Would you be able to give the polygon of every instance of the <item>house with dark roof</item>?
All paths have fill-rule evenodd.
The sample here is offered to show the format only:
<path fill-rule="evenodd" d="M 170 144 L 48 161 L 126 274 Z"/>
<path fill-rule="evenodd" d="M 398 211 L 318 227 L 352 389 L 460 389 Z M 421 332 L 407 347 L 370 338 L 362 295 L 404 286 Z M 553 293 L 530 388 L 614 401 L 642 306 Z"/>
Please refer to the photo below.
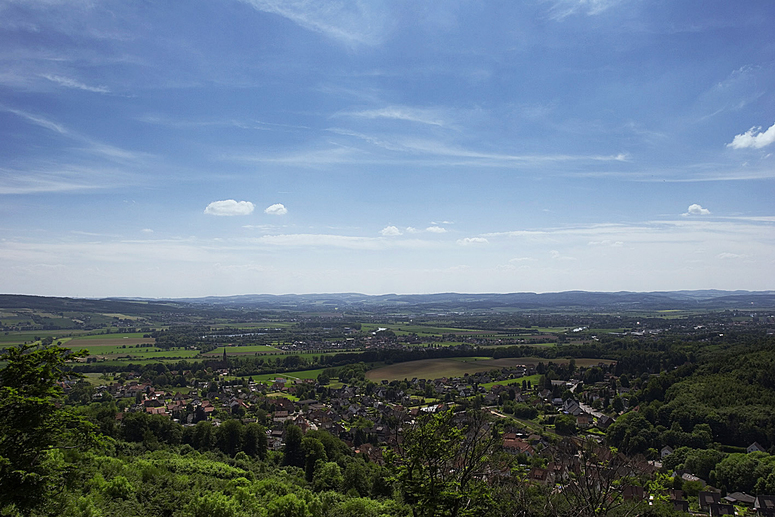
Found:
<path fill-rule="evenodd" d="M 709 511 L 712 504 L 718 505 L 720 504 L 721 498 L 720 494 L 716 492 L 701 491 L 698 496 L 700 509 L 704 511 Z"/>
<path fill-rule="evenodd" d="M 749 507 L 753 507 L 755 501 L 755 497 L 742 492 L 733 492 L 722 498 L 730 504 Z"/>
<path fill-rule="evenodd" d="M 769 517 L 775 516 L 775 495 L 758 495 L 755 499 L 754 504 L 754 508 L 756 511 L 758 516 Z"/>

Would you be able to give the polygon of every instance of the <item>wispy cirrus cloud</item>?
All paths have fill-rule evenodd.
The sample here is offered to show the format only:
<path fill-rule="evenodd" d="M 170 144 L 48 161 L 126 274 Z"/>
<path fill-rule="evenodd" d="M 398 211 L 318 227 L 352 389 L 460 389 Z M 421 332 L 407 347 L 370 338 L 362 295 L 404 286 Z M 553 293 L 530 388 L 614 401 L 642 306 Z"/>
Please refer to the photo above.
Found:
<path fill-rule="evenodd" d="M 258 10 L 282 16 L 304 28 L 321 34 L 350 46 L 369 45 L 376 45 L 382 42 L 386 34 L 386 15 L 381 2 L 346 2 L 331 0 L 310 1 L 306 0 L 241 0 Z"/>
<path fill-rule="evenodd" d="M 550 9 L 550 15 L 552 19 L 560 20 L 569 16 L 576 14 L 597 15 L 623 2 L 625 0 L 552 0 L 553 4 Z"/>
<path fill-rule="evenodd" d="M 429 138 L 397 136 L 377 136 L 342 128 L 328 128 L 329 132 L 363 141 L 375 147 L 400 154 L 402 160 L 432 160 L 434 164 L 455 165 L 478 165 L 492 167 L 514 167 L 567 162 L 627 162 L 631 158 L 625 153 L 603 155 L 545 154 L 515 154 L 484 152 Z M 446 159 L 446 162 L 439 162 L 439 158 Z M 362 153 L 367 153 L 368 149 L 363 149 Z M 391 160 L 383 157 L 382 160 Z"/>
<path fill-rule="evenodd" d="M 107 188 L 129 183 L 129 179 L 126 173 L 114 168 L 94 166 L 56 165 L 50 163 L 34 165 L 24 169 L 0 168 L 0 194 L 29 194 L 49 192 L 72 192 Z"/>
<path fill-rule="evenodd" d="M 388 119 L 405 121 L 434 126 L 444 127 L 449 125 L 449 122 L 445 119 L 440 110 L 415 108 L 404 106 L 389 106 L 383 108 L 355 111 L 348 111 L 339 113 L 334 116 L 340 117 L 342 116 L 369 119 Z"/>
<path fill-rule="evenodd" d="M 42 77 L 63 87 L 97 93 L 110 93 L 110 90 L 104 86 L 91 86 L 71 78 L 57 75 L 43 74 Z"/>
<path fill-rule="evenodd" d="M 79 150 L 92 154 L 100 155 L 103 157 L 115 160 L 128 161 L 138 160 L 150 156 L 146 153 L 140 153 L 128 150 L 109 144 L 102 142 L 72 130 L 64 125 L 49 119 L 43 116 L 25 111 L 11 108 L 5 108 L 0 105 L 0 111 L 4 111 L 15 115 L 34 125 L 41 127 L 77 142 L 84 146 Z"/>

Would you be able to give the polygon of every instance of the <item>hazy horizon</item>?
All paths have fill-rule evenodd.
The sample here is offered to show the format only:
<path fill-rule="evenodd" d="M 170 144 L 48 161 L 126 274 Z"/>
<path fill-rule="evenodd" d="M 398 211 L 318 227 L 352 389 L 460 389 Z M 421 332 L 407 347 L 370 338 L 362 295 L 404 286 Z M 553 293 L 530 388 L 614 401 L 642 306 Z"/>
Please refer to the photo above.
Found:
<path fill-rule="evenodd" d="M 762 291 L 775 289 L 775 53 L 772 43 L 775 4 L 769 1 L 654 4 L 637 0 L 541 0 L 508 4 L 232 0 L 143 5 L 115 1 L 33 0 L 0 4 L 0 291 L 48 296 L 174 298 L 246 294 L 387 293 L 646 292 L 712 289 Z"/>

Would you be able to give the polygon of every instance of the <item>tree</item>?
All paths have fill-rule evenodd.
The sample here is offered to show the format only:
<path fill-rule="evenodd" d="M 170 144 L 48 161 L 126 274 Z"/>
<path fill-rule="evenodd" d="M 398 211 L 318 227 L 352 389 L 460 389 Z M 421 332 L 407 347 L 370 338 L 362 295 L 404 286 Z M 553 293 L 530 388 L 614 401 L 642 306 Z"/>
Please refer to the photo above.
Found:
<path fill-rule="evenodd" d="M 570 435 L 576 433 L 576 422 L 575 418 L 569 415 L 560 415 L 555 418 L 555 429 L 558 434 L 566 435 Z"/>
<path fill-rule="evenodd" d="M 490 464 L 491 455 L 500 443 L 500 438 L 491 425 L 484 412 L 472 411 L 457 416 L 450 411 L 423 417 L 412 427 L 404 431 L 403 440 L 396 458 L 387 450 L 386 458 L 406 502 L 411 506 L 414 517 L 425 517 L 469 515 L 487 515 L 492 505 L 489 488 L 484 479 L 484 473 Z"/>
<path fill-rule="evenodd" d="M 646 502 L 628 502 L 623 498 L 624 480 L 634 470 L 630 459 L 613 449 L 600 445 L 592 439 L 566 439 L 557 446 L 556 462 L 570 465 L 567 475 L 561 481 L 562 486 L 558 489 L 555 497 L 550 498 L 550 514 L 560 517 L 570 516 L 577 517 L 597 517 L 603 515 L 618 515 L 624 517 L 631 515 L 642 515 L 647 506 Z"/>
<path fill-rule="evenodd" d="M 321 441 L 315 438 L 308 437 L 304 437 L 301 442 L 301 446 L 304 456 L 304 465 L 307 481 L 312 482 L 316 466 L 318 462 L 326 462 L 327 460 L 325 449 Z"/>
<path fill-rule="evenodd" d="M 292 466 L 303 467 L 305 462 L 305 456 L 302 447 L 303 434 L 300 428 L 293 424 L 287 424 L 285 432 L 284 464 Z"/>
<path fill-rule="evenodd" d="M 239 420 L 229 419 L 216 429 L 216 446 L 223 452 L 228 455 L 233 457 L 238 452 L 242 450 L 242 445 L 243 425 Z"/>
<path fill-rule="evenodd" d="M 6 349 L 0 356 L 0 361 L 7 361 L 6 366 L 0 372 L 0 467 L 0 509 L 14 507 L 25 513 L 37 506 L 43 505 L 61 482 L 70 465 L 60 460 L 56 462 L 49 461 L 54 450 L 85 445 L 94 439 L 97 427 L 58 403 L 64 392 L 59 383 L 71 377 L 68 361 L 88 355 L 85 350 L 75 352 L 57 345 L 49 346 L 25 345 Z"/>
<path fill-rule="evenodd" d="M 264 427 L 256 423 L 249 423 L 244 427 L 243 444 L 243 451 L 251 457 L 257 457 L 263 460 L 266 459 L 268 442 Z"/>

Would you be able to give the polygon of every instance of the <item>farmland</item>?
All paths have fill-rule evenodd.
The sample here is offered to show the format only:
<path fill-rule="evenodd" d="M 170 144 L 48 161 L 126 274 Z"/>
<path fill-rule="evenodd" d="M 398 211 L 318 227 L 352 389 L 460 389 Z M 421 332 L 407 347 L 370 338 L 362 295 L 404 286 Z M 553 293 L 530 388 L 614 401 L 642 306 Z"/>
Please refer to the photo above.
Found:
<path fill-rule="evenodd" d="M 457 357 L 455 358 L 433 359 L 426 359 L 415 361 L 410 361 L 381 367 L 367 372 L 366 376 L 369 380 L 376 381 L 386 380 L 390 381 L 417 378 L 433 379 L 444 377 L 458 377 L 463 375 L 526 364 L 535 364 L 548 361 L 546 359 L 535 357 L 509 358 L 496 359 L 481 357 Z M 577 366 L 589 366 L 596 365 L 600 362 L 607 364 L 612 361 L 584 358 L 576 359 Z M 555 363 L 568 363 L 566 359 L 557 359 Z"/>

